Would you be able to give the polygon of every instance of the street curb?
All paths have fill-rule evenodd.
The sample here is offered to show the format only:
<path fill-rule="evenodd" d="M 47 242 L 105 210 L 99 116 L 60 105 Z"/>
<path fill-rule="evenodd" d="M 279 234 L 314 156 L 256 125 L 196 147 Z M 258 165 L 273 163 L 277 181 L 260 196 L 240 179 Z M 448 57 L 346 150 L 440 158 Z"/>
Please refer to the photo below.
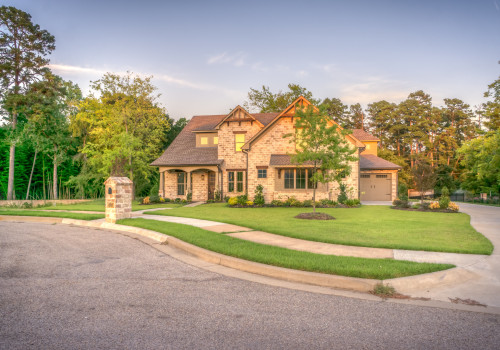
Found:
<path fill-rule="evenodd" d="M 476 275 L 461 268 L 457 268 L 425 274 L 386 280 L 367 279 L 325 274 L 320 273 L 296 270 L 268 265 L 219 254 L 193 245 L 173 237 L 150 230 L 129 226 L 100 222 L 63 218 L 16 216 L 0 216 L 0 221 L 16 221 L 50 223 L 58 223 L 78 226 L 100 228 L 137 234 L 174 247 L 207 262 L 251 273 L 292 282 L 304 283 L 324 287 L 337 288 L 361 292 L 368 292 L 374 289 L 375 285 L 382 282 L 391 285 L 401 292 L 410 287 L 421 289 L 430 288 L 444 283 L 463 282 L 477 277 Z"/>

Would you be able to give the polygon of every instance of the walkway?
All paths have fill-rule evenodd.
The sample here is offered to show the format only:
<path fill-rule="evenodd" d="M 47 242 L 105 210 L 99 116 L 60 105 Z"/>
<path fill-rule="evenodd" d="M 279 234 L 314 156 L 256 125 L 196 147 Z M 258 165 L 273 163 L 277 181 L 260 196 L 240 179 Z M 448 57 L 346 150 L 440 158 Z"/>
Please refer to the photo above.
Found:
<path fill-rule="evenodd" d="M 483 261 L 488 256 L 482 255 L 432 252 L 363 247 L 342 245 L 310 241 L 283 236 L 234 225 L 211 221 L 189 218 L 159 215 L 133 215 L 139 218 L 169 222 L 195 226 L 203 229 L 228 235 L 237 238 L 263 244 L 319 254 L 357 257 L 366 258 L 390 258 L 398 260 L 406 260 L 418 262 L 445 263 L 453 264 L 459 267 L 463 267 Z"/>

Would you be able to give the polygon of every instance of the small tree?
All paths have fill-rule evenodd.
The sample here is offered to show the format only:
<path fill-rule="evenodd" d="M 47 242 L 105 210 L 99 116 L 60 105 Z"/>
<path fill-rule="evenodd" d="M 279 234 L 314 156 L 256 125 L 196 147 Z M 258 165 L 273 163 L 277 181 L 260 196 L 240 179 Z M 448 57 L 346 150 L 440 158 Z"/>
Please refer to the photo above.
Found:
<path fill-rule="evenodd" d="M 349 133 L 338 127 L 327 114 L 324 108 L 317 109 L 312 106 L 300 109 L 297 105 L 295 117 L 295 124 L 296 130 L 295 134 L 287 134 L 283 137 L 292 137 L 297 147 L 296 153 L 292 157 L 292 162 L 298 164 L 307 164 L 312 166 L 312 176 L 308 178 L 313 187 L 313 212 L 316 213 L 316 193 L 317 183 L 324 183 L 335 181 L 340 185 L 343 178 L 349 176 L 351 172 L 351 167 L 349 163 L 358 159 L 354 154 L 357 150 L 349 144 L 344 137 Z"/>
<path fill-rule="evenodd" d="M 412 170 L 413 179 L 415 184 L 416 189 L 420 192 L 421 200 L 421 204 L 423 204 L 424 196 L 424 192 L 434 188 L 437 177 L 437 175 L 431 165 L 426 159 L 422 158 L 416 160 L 414 167 Z"/>

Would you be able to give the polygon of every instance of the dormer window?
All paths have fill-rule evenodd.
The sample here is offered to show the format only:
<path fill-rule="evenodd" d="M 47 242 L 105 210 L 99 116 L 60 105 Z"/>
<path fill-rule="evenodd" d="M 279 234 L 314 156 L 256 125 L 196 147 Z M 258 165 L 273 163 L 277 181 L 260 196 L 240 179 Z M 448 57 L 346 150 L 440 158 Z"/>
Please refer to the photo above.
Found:
<path fill-rule="evenodd" d="M 196 147 L 217 147 L 218 143 L 218 135 L 217 133 L 209 132 L 198 132 L 196 135 Z"/>

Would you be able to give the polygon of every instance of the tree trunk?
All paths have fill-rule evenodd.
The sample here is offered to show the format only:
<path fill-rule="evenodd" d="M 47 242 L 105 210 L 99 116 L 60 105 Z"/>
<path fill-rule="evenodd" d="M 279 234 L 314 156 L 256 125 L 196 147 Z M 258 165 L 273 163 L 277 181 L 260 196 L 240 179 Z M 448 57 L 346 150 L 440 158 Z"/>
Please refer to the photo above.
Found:
<path fill-rule="evenodd" d="M 36 162 L 37 155 L 37 151 L 35 149 L 35 153 L 32 168 L 30 175 L 26 196 L 26 200 L 28 200 L 32 178 L 34 170 L 34 169 Z"/>
<path fill-rule="evenodd" d="M 43 199 L 45 200 L 47 199 L 46 195 L 46 191 L 45 174 L 45 157 L 43 153 L 42 152 L 43 158 L 42 157 L 43 163 L 42 169 L 43 181 Z"/>
<path fill-rule="evenodd" d="M 13 142 L 10 147 L 9 168 L 8 179 L 8 183 L 7 200 L 13 200 L 14 180 L 15 160 L 15 143 Z"/>
<path fill-rule="evenodd" d="M 57 155 L 55 152 L 53 160 L 53 199 L 58 199 L 58 187 L 57 168 Z"/>

